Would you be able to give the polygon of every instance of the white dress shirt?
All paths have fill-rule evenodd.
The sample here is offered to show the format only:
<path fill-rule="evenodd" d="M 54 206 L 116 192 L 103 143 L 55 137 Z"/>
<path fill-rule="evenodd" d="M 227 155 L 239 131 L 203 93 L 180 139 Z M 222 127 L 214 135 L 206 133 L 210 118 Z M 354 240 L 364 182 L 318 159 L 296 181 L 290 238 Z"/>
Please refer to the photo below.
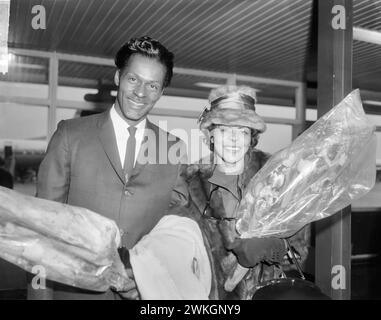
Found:
<path fill-rule="evenodd" d="M 123 168 L 126 152 L 127 140 L 129 137 L 129 130 L 128 132 L 129 124 L 116 112 L 115 105 L 113 105 L 110 111 L 110 115 L 114 130 L 118 149 L 120 160 Z M 146 118 L 136 125 L 137 129 L 135 135 L 136 141 L 135 154 L 134 165 L 135 165 L 139 152 L 142 141 L 143 141 L 146 124 Z"/>

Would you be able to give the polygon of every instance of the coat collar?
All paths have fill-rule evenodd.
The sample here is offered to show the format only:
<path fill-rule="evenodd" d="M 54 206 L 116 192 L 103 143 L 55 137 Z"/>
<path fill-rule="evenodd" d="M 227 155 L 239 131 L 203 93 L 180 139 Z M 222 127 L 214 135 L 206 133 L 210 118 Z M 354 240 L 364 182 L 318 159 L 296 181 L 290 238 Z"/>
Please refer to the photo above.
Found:
<path fill-rule="evenodd" d="M 203 212 L 206 202 L 209 198 L 212 183 L 223 187 L 227 187 L 226 182 L 223 182 L 221 176 L 214 176 L 215 168 L 215 164 L 203 164 L 203 160 L 198 163 L 194 164 L 185 167 L 183 171 L 183 175 L 186 181 L 188 181 L 189 191 L 191 197 L 201 213 Z M 252 149 L 245 155 L 245 167 L 244 171 L 239 178 L 239 184 L 242 191 L 244 191 L 251 179 L 265 163 L 269 157 L 269 154 L 268 154 L 256 149 Z M 237 191 L 235 191 L 235 195 L 237 195 Z M 219 204 L 218 207 L 222 207 Z"/>
<path fill-rule="evenodd" d="M 210 183 L 216 186 L 223 188 L 227 190 L 231 193 L 239 200 L 240 198 L 237 187 L 237 181 L 239 177 L 240 176 L 234 175 L 227 175 L 218 170 L 216 166 L 215 168 L 212 175 L 208 180 Z"/>

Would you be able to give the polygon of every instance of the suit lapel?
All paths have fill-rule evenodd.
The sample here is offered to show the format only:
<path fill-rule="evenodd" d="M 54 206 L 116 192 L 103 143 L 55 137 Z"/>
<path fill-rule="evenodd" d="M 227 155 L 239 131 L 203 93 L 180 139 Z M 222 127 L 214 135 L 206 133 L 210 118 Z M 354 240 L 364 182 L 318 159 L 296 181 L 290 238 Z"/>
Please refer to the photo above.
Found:
<path fill-rule="evenodd" d="M 145 131 L 144 138 L 140 146 L 138 155 L 137 160 L 132 173 L 132 178 L 136 176 L 141 173 L 141 171 L 147 166 L 148 162 L 152 164 L 153 160 L 155 165 L 159 163 L 159 157 L 158 159 L 159 151 L 158 149 L 160 145 L 159 142 L 159 131 L 158 127 L 153 124 L 147 119 Z M 147 155 L 143 153 L 148 152 L 148 150 L 154 150 L 154 159 L 147 159 Z"/>
<path fill-rule="evenodd" d="M 124 184 L 125 179 L 121 163 L 120 164 L 120 159 L 116 141 L 115 133 L 111 119 L 109 111 L 103 113 L 99 120 L 98 125 L 100 130 L 98 136 L 100 140 L 102 146 L 113 168 L 120 179 Z"/>

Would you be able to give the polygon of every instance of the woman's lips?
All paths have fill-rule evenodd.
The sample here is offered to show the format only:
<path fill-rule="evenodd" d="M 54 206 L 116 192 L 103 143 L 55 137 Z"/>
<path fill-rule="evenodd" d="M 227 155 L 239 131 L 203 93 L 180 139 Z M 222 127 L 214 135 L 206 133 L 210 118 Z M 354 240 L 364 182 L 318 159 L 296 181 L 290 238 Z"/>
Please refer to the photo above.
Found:
<path fill-rule="evenodd" d="M 224 147 L 224 149 L 226 149 L 228 151 L 235 152 L 240 151 L 241 148 L 239 147 Z"/>

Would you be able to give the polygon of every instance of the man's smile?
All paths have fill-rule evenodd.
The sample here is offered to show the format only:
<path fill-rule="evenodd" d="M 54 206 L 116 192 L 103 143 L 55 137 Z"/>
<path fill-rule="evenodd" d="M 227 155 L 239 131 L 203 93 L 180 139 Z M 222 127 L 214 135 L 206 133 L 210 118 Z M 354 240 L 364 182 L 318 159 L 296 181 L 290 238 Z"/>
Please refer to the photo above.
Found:
<path fill-rule="evenodd" d="M 141 109 L 141 106 L 142 108 L 145 104 L 145 103 L 133 100 L 132 98 L 128 98 L 126 99 L 130 102 L 128 103 L 131 103 L 131 107 L 135 109 Z"/>

